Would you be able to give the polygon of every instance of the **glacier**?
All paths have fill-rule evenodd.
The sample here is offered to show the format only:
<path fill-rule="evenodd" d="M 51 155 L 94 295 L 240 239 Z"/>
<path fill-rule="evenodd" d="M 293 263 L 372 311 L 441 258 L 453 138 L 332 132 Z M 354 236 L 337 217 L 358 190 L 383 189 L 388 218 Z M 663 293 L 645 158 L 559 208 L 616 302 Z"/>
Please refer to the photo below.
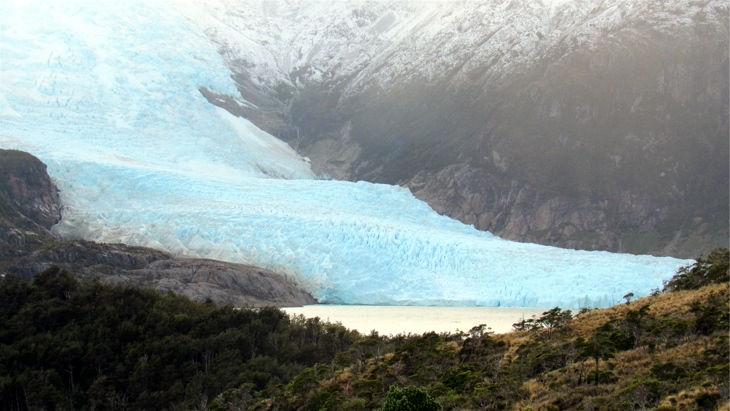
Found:
<path fill-rule="evenodd" d="M 60 189 L 64 204 L 63 219 L 54 229 L 63 236 L 154 247 L 182 255 L 253 264 L 292 276 L 323 303 L 357 304 L 460 305 L 546 307 L 608 306 L 619 302 L 624 294 L 646 295 L 691 261 L 672 258 L 574 250 L 509 241 L 440 215 L 401 187 L 363 182 L 334 181 L 315 177 L 307 161 L 284 143 L 249 122 L 211 104 L 200 93 L 201 88 L 235 97 L 238 92 L 216 47 L 185 7 L 188 2 L 131 0 L 125 2 L 72 0 L 53 2 L 29 1 L 2 1 L 0 11 L 0 147 L 27 150 L 42 159 Z"/>

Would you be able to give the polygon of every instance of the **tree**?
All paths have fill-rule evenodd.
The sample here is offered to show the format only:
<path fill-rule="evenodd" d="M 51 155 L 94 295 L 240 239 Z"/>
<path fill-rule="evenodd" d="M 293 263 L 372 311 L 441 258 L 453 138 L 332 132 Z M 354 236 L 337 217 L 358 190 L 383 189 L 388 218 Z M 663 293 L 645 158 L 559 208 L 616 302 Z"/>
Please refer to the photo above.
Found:
<path fill-rule="evenodd" d="M 544 327 L 544 328 L 551 329 L 559 328 L 567 324 L 572 318 L 572 314 L 570 310 L 561 310 L 558 306 L 552 309 L 542 313 L 542 316 L 537 319 L 536 322 Z"/>
<path fill-rule="evenodd" d="M 536 323 L 536 319 L 534 317 L 530 319 L 523 319 L 511 325 L 515 331 L 533 331 L 540 328 L 540 324 Z"/>
<path fill-rule="evenodd" d="M 634 296 L 634 294 L 633 292 L 629 292 L 623 296 L 623 300 L 624 298 L 626 302 L 626 305 L 629 305 L 631 301 L 631 300 Z"/>
<path fill-rule="evenodd" d="M 77 289 L 79 285 L 77 281 L 72 275 L 56 266 L 52 266 L 46 270 L 36 275 L 33 280 L 33 284 L 45 293 L 50 297 L 64 300 L 68 300 L 73 292 Z"/>
<path fill-rule="evenodd" d="M 485 324 L 480 324 L 478 325 L 473 327 L 469 330 L 469 334 L 470 334 L 472 338 L 481 338 L 485 335 L 493 334 L 491 327 L 489 327 Z"/>
<path fill-rule="evenodd" d="M 600 360 L 606 360 L 613 357 L 616 352 L 632 348 L 634 343 L 633 337 L 621 330 L 616 328 L 612 323 L 607 323 L 597 329 L 591 338 L 587 342 L 582 338 L 576 339 L 576 347 L 581 358 L 592 358 L 595 362 L 595 384 L 599 384 L 600 375 L 599 368 Z"/>
<path fill-rule="evenodd" d="M 386 395 L 382 411 L 435 411 L 440 410 L 440 406 L 424 391 L 420 388 L 416 387 L 406 387 L 402 388 L 392 385 Z"/>
<path fill-rule="evenodd" d="M 720 248 L 713 251 L 706 256 L 702 256 L 698 258 L 695 264 L 687 267 L 680 268 L 677 273 L 665 286 L 665 290 L 672 291 L 697 289 L 709 284 L 730 282 L 730 251 L 726 248 Z"/>

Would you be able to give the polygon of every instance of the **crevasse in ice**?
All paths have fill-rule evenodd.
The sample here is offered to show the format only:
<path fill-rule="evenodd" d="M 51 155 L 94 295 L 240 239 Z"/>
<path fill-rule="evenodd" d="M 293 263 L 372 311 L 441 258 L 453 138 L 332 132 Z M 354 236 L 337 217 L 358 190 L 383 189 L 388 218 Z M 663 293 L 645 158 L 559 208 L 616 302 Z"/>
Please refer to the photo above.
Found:
<path fill-rule="evenodd" d="M 388 185 L 315 179 L 308 165 L 289 146 L 246 121 L 208 103 L 198 90 L 202 87 L 235 96 L 237 91 L 214 46 L 173 1 L 98 1 L 70 0 L 62 2 L 11 1 L 0 3 L 0 147 L 24 149 L 42 158 L 59 186 L 65 206 L 63 221 L 55 228 L 61 234 L 95 240 L 153 246 L 180 254 L 249 263 L 282 272 L 302 282 L 321 302 L 359 304 L 427 304 L 549 307 L 604 306 L 615 303 L 629 290 L 640 296 L 659 286 L 688 260 L 573 250 L 508 241 L 439 215 L 403 188 Z"/>

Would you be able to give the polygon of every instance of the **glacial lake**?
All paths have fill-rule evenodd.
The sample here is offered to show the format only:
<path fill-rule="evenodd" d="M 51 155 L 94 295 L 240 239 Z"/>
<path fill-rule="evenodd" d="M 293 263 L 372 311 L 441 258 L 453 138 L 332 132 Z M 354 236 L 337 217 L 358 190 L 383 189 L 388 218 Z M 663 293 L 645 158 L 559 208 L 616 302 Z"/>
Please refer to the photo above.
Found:
<path fill-rule="evenodd" d="M 534 315 L 539 316 L 546 308 L 469 307 L 409 306 L 331 305 L 322 304 L 297 307 L 282 308 L 288 314 L 300 314 L 307 318 L 319 317 L 322 321 L 339 322 L 346 327 L 368 335 L 373 329 L 382 335 L 394 335 L 400 333 L 408 333 L 419 334 L 430 331 L 441 332 L 454 332 L 458 330 L 467 331 L 478 324 L 486 324 L 496 333 L 505 333 L 512 330 L 512 324 L 524 318 L 529 318 Z"/>

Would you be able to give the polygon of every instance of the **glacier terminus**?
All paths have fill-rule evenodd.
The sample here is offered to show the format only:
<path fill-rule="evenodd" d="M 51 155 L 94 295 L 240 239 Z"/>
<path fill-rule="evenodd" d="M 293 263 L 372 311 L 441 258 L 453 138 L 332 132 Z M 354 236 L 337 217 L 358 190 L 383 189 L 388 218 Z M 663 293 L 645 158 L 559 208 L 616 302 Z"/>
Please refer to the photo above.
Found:
<path fill-rule="evenodd" d="M 403 187 L 371 183 L 329 180 L 315 176 L 307 161 L 286 144 L 247 121 L 209 103 L 201 93 L 202 88 L 233 97 L 238 94 L 224 61 L 202 28 L 174 1 L 100 1 L 70 0 L 62 2 L 4 1 L 0 6 L 0 147 L 26 150 L 42 159 L 60 189 L 65 208 L 57 232 L 64 236 L 155 247 L 183 255 L 248 263 L 281 272 L 297 280 L 322 303 L 402 305 L 452 305 L 562 307 L 607 306 L 619 302 L 624 294 L 647 295 L 690 261 L 666 257 L 573 250 L 505 240 L 438 214 Z"/>

